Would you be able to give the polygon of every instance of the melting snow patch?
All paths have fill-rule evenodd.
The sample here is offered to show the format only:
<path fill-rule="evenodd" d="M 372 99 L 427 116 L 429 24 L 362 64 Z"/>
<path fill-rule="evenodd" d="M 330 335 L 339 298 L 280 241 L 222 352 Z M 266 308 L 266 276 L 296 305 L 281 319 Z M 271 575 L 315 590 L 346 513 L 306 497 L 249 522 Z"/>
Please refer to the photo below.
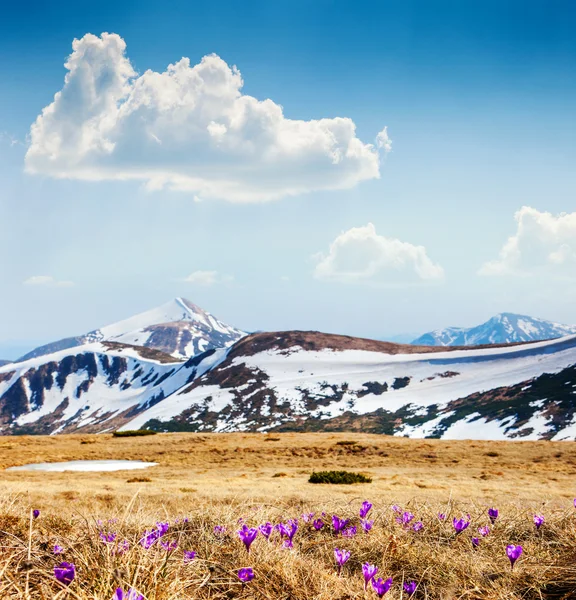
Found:
<path fill-rule="evenodd" d="M 133 460 L 80 460 L 74 461 L 30 464 L 7 468 L 6 471 L 41 471 L 56 472 L 73 471 L 96 472 L 101 472 L 125 470 L 142 469 L 157 465 L 158 463 Z"/>

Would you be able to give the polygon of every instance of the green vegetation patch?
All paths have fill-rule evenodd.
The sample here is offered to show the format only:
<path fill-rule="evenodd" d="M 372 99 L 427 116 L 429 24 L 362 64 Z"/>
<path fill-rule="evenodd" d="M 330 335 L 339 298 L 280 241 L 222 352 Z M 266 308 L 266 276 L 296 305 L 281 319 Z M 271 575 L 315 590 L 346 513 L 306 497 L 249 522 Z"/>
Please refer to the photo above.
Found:
<path fill-rule="evenodd" d="M 322 471 L 320 472 L 313 472 L 309 479 L 309 483 L 320 484 L 346 484 L 369 483 L 373 482 L 371 478 L 359 473 L 344 471 Z"/>

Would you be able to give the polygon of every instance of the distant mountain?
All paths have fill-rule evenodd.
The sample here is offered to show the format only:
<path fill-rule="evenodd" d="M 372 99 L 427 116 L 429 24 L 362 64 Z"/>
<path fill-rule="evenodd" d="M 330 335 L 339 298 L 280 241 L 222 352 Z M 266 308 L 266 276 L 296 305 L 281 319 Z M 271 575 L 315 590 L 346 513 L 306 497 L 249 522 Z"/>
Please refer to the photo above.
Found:
<path fill-rule="evenodd" d="M 108 341 L 156 349 L 176 357 L 187 358 L 196 355 L 212 348 L 226 347 L 243 337 L 245 333 L 220 321 L 204 310 L 184 298 L 177 298 L 159 307 L 79 336 L 63 339 L 37 348 L 18 359 L 19 362 L 95 342 Z"/>
<path fill-rule="evenodd" d="M 570 326 L 532 317 L 510 313 L 500 313 L 484 323 L 475 327 L 469 328 L 450 327 L 429 332 L 413 340 L 412 343 L 416 345 L 439 346 L 462 346 L 536 341 L 557 338 L 569 335 L 576 334 L 576 326 Z"/>
<path fill-rule="evenodd" d="M 248 335 L 226 348 L 212 349 L 185 361 L 154 349 L 113 342 L 96 342 L 23 362 L 0 366 L 0 434 L 44 434 L 105 431 L 144 428 L 160 431 L 341 431 L 354 430 L 413 437 L 492 439 L 535 439 L 576 440 L 576 336 L 527 344 L 460 347 L 413 346 L 316 332 L 286 331 Z"/>
<path fill-rule="evenodd" d="M 0 360 L 0 366 L 7 365 L 5 364 L 9 364 L 13 361 L 4 360 Z"/>

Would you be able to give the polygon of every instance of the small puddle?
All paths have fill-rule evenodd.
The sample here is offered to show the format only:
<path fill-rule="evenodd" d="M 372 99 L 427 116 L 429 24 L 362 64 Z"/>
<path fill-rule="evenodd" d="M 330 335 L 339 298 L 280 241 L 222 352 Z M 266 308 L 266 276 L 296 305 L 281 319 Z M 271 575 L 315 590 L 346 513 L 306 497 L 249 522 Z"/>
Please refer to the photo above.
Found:
<path fill-rule="evenodd" d="M 59 472 L 70 471 L 101 472 L 125 470 L 143 469 L 157 465 L 158 463 L 133 460 L 78 460 L 75 461 L 30 464 L 6 468 L 6 471 L 36 471 Z"/>

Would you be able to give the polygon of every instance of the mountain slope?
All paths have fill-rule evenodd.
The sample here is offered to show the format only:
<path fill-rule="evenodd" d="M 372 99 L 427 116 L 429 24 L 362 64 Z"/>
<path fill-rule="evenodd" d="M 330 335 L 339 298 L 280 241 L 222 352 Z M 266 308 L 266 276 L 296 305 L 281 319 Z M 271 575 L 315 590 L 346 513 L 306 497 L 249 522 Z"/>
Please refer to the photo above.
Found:
<path fill-rule="evenodd" d="M 443 425 L 441 421 L 455 413 L 451 403 L 461 401 L 468 411 L 460 408 L 461 419 L 465 421 L 478 412 L 477 399 L 473 395 L 521 384 L 525 386 L 545 373 L 557 374 L 576 365 L 576 336 L 559 340 L 522 345 L 469 348 L 414 347 L 310 332 L 284 332 L 252 335 L 240 341 L 227 351 L 226 358 L 159 404 L 144 411 L 124 427 L 147 427 L 159 430 L 223 431 L 242 430 L 253 431 L 278 430 L 330 430 L 339 419 L 343 429 L 364 429 L 362 423 L 375 412 L 381 416 L 379 432 L 420 437 L 450 437 L 455 420 Z M 561 407 L 563 427 L 554 430 L 554 435 L 576 437 L 576 430 L 571 431 L 576 398 L 569 397 Z M 553 411 L 531 433 L 490 429 L 491 434 L 498 438 L 528 435 L 538 438 L 549 435 L 548 423 Z M 486 421 L 498 417 L 484 411 L 482 421 L 466 429 L 470 437 L 486 437 Z M 543 409 L 538 403 L 527 406 L 524 413 L 536 418 Z M 543 398 L 538 396 L 535 401 L 557 402 L 555 397 Z"/>
<path fill-rule="evenodd" d="M 576 326 L 569 326 L 541 319 L 510 313 L 500 313 L 483 324 L 470 328 L 451 327 L 437 330 L 427 333 L 415 339 L 412 343 L 416 345 L 445 346 L 462 346 L 522 342 L 536 341 L 557 338 L 569 335 L 576 334 Z"/>
<path fill-rule="evenodd" d="M 130 346 L 116 342 L 98 342 L 0 368 L 0 434 L 27 433 L 94 432 L 144 427 L 162 431 L 187 431 L 358 430 L 417 437 L 501 439 L 576 439 L 576 336 L 526 344 L 455 347 L 414 346 L 312 332 L 291 331 L 248 335 L 228 348 L 212 349 L 185 361 L 150 348 Z"/>
<path fill-rule="evenodd" d="M 223 323 L 207 312 L 185 299 L 177 298 L 157 308 L 90 332 L 84 335 L 64 339 L 37 348 L 19 359 L 23 361 L 91 343 L 103 341 L 112 341 L 132 345 L 154 348 L 177 357 L 186 358 L 196 355 L 209 349 L 227 346 L 244 336 L 244 332 Z"/>
<path fill-rule="evenodd" d="M 76 431 L 97 432 L 115 428 L 140 412 L 159 402 L 195 377 L 198 370 L 194 357 L 185 362 L 153 349 L 126 345 L 114 342 L 98 342 L 0 368 L 0 433 L 68 433 Z M 217 359 L 217 351 L 213 350 L 203 354 L 206 368 L 211 364 L 206 355 L 211 354 Z"/>

